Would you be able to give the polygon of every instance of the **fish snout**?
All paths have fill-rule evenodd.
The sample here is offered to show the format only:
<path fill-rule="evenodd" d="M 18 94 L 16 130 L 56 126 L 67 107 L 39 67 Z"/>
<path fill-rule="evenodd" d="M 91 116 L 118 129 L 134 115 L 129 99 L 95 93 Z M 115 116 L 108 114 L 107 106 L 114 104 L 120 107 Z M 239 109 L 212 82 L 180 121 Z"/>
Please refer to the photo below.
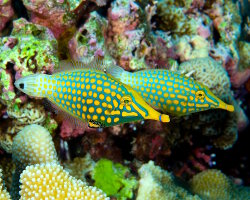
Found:
<path fill-rule="evenodd" d="M 219 103 L 218 108 L 226 110 L 232 112 L 234 111 L 234 106 L 232 105 L 227 104 L 222 101 L 219 101 Z"/>
<path fill-rule="evenodd" d="M 163 114 L 162 113 L 159 117 L 159 121 L 166 123 L 164 122 L 170 122 L 170 118 L 169 115 Z"/>

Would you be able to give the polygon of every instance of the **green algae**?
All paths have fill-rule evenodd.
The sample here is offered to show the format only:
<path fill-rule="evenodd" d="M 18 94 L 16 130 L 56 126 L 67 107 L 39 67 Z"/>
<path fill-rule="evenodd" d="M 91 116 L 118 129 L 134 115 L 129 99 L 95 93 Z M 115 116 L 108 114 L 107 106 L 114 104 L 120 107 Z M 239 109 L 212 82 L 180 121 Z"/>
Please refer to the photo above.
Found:
<path fill-rule="evenodd" d="M 6 69 L 6 66 L 8 62 L 15 64 L 17 69 L 21 69 L 21 75 L 27 75 L 31 74 L 35 72 L 40 72 L 45 69 L 49 66 L 58 66 L 58 59 L 56 55 L 57 43 L 55 39 L 49 35 L 48 29 L 44 27 L 30 23 L 23 19 L 19 19 L 14 22 L 14 27 L 10 37 L 4 37 L 0 43 L 1 47 L 0 52 L 0 68 Z M 13 48 L 8 48 L 6 44 L 9 40 L 14 40 L 16 44 Z"/>
<path fill-rule="evenodd" d="M 131 199 L 133 196 L 133 191 L 137 186 L 137 181 L 134 176 L 131 175 L 128 168 L 118 163 L 113 163 L 112 161 L 105 159 L 100 159 L 96 164 L 96 165 L 92 174 L 92 177 L 95 181 L 95 186 L 99 188 L 105 192 L 108 196 L 113 196 L 120 200 Z"/>

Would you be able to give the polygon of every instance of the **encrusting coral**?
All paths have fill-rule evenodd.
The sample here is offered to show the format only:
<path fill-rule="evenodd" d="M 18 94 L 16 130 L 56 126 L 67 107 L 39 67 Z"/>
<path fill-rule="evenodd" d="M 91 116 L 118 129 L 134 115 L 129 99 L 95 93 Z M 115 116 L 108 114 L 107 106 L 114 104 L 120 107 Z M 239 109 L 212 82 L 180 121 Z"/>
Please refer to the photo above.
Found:
<path fill-rule="evenodd" d="M 160 28 L 165 31 L 169 31 L 174 37 L 178 36 L 187 35 L 195 35 L 197 31 L 197 29 L 199 25 L 199 21 L 195 20 L 194 16 L 189 16 L 185 13 L 191 5 L 191 1 L 182 1 L 164 0 L 160 0 L 157 6 L 157 14 L 159 18 L 160 23 L 159 24 Z"/>
<path fill-rule="evenodd" d="M 10 200 L 11 199 L 9 194 L 5 188 L 3 182 L 2 175 L 3 177 L 2 173 L 2 169 L 0 167 L 0 200 Z"/>
<path fill-rule="evenodd" d="M 21 188 L 20 192 L 21 198 L 19 199 L 23 200 L 32 198 L 39 199 L 72 199 L 103 200 L 108 200 L 109 198 L 100 190 L 94 187 L 88 186 L 83 182 L 74 178 L 67 173 L 60 165 L 53 163 L 44 164 L 29 166 L 25 169 L 21 175 L 20 180 L 21 184 L 20 188 Z"/>
<path fill-rule="evenodd" d="M 105 56 L 104 55 L 104 37 L 103 35 L 104 29 L 107 25 L 107 21 L 96 12 L 91 12 L 89 17 L 86 23 L 81 27 L 78 30 L 69 42 L 69 50 L 71 57 L 73 60 L 77 60 L 83 58 L 92 58 L 92 56 L 101 57 Z"/>
<path fill-rule="evenodd" d="M 0 98 L 0 102 L 9 107 L 15 107 L 22 102 L 26 100 L 23 96 L 19 96 L 15 93 L 14 86 L 14 80 L 24 76 L 38 72 L 43 73 L 51 73 L 58 64 L 58 59 L 56 55 L 57 46 L 57 42 L 50 30 L 42 26 L 36 25 L 29 22 L 22 18 L 13 22 L 13 29 L 10 36 L 1 38 L 0 43 L 0 86 L 2 90 Z"/>
<path fill-rule="evenodd" d="M 1 37 L 1 32 L 5 27 L 8 22 L 9 21 L 11 20 L 14 14 L 14 11 L 11 4 L 11 0 L 1 0 L 0 3 L 0 35 Z"/>

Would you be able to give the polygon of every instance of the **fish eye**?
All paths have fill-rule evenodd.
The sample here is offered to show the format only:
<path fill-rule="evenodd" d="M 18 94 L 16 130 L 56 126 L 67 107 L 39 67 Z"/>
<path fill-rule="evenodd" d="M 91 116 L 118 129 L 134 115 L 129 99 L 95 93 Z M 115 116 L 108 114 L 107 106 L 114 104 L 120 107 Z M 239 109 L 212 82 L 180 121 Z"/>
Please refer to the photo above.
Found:
<path fill-rule="evenodd" d="M 20 83 L 19 86 L 21 89 L 24 89 L 24 83 Z"/>
<path fill-rule="evenodd" d="M 200 91 L 197 91 L 195 95 L 196 95 L 196 98 L 200 99 L 200 100 L 205 98 L 205 94 L 204 91 L 198 90 Z"/>
<path fill-rule="evenodd" d="M 129 96 L 125 96 L 121 98 L 121 104 L 127 105 L 131 103 L 132 101 L 131 97 Z"/>

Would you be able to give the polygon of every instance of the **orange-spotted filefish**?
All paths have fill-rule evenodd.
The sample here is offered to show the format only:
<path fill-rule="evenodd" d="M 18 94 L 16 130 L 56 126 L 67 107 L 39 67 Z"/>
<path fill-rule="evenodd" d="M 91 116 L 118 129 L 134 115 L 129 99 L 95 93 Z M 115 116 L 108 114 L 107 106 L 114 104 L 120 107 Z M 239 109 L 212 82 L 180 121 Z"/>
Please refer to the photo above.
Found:
<path fill-rule="evenodd" d="M 42 74 L 36 74 L 24 77 L 15 82 L 15 86 L 20 90 L 28 95 L 38 97 L 46 97 L 50 102 L 77 119 L 88 122 L 90 127 L 106 127 L 124 123 L 132 122 L 146 119 L 150 119 L 165 122 L 169 122 L 169 116 L 158 112 L 148 105 L 138 93 L 129 86 L 127 86 L 111 76 L 106 74 L 100 68 L 90 68 L 99 65 L 99 63 L 86 67 L 84 63 L 78 62 L 73 63 L 74 69 L 58 72 L 52 75 Z M 62 62 L 63 67 L 73 65 L 69 62 Z"/>
<path fill-rule="evenodd" d="M 226 104 L 212 93 L 209 88 L 191 78 L 185 76 L 178 73 L 163 69 L 157 69 L 143 70 L 135 72 L 127 72 L 122 68 L 118 66 L 112 66 L 107 69 L 107 73 L 110 74 L 122 82 L 129 85 L 142 95 L 142 96 L 150 105 L 160 109 L 165 113 L 169 113 L 173 115 L 179 116 L 186 115 L 191 113 L 198 112 L 210 109 L 216 109 L 218 108 L 233 112 L 235 106 Z"/>

